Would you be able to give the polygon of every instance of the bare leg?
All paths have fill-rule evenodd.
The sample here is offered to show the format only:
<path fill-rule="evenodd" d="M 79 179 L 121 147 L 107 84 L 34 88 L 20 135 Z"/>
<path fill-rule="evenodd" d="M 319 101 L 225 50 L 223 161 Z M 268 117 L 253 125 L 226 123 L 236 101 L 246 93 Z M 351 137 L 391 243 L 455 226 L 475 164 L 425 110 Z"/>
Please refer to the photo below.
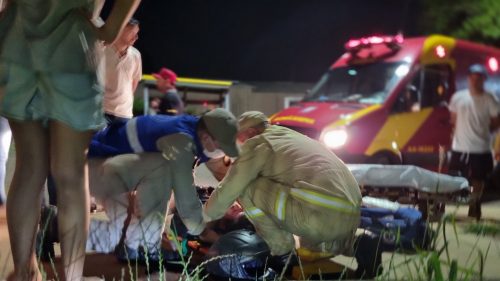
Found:
<path fill-rule="evenodd" d="M 6 167 L 12 135 L 8 122 L 4 117 L 0 117 L 0 206 L 5 203 L 6 199 L 5 190 L 6 171 Z"/>
<path fill-rule="evenodd" d="M 48 172 L 48 143 L 47 132 L 39 122 L 22 122 L 10 120 L 10 123 L 13 134 L 16 147 L 16 165 L 13 179 L 10 188 L 8 196 L 7 213 L 7 218 L 9 233 L 14 265 L 14 272 L 9 278 L 9 280 L 41 280 L 41 276 L 37 266 L 37 262 L 34 252 L 34 241 L 40 214 L 40 209 L 42 189 Z"/>
<path fill-rule="evenodd" d="M 64 124 L 52 120 L 50 127 L 50 146 L 51 172 L 55 180 L 57 191 L 59 234 L 61 245 L 61 251 L 65 277 L 66 281 L 81 280 L 83 272 L 83 268 L 85 256 L 85 246 L 88 232 L 89 216 L 89 205 L 88 182 L 86 163 L 86 153 L 92 134 L 90 131 L 80 132 L 73 129 Z"/>

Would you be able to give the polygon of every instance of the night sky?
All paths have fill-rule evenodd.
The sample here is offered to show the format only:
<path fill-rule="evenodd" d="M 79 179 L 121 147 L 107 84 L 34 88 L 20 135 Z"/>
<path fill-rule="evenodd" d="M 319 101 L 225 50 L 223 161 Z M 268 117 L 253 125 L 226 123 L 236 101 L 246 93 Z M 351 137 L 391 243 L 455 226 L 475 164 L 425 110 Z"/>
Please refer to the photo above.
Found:
<path fill-rule="evenodd" d="M 405 36 L 415 35 L 415 22 L 418 15 L 418 0 L 241 0 L 143 0 L 136 16 L 141 22 L 140 38 L 135 46 L 142 52 L 144 73 L 150 73 L 164 66 L 171 68 L 181 76 L 189 77 L 247 81 L 281 81 L 314 82 L 343 51 L 343 45 L 349 38 L 375 34 L 395 34 L 402 30 Z"/>

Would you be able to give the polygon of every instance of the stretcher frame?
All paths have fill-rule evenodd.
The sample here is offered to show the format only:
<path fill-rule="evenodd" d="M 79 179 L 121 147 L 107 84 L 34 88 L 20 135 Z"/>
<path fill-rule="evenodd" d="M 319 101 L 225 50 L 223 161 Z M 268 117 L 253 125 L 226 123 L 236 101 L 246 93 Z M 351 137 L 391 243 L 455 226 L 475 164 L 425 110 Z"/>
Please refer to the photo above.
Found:
<path fill-rule="evenodd" d="M 348 167 L 355 177 L 358 182 L 363 197 L 367 196 L 389 200 L 400 204 L 416 206 L 421 211 L 424 218 L 430 221 L 435 221 L 441 219 L 447 203 L 460 204 L 467 203 L 470 192 L 470 187 L 468 182 L 465 178 L 459 177 L 455 177 L 435 172 L 411 165 L 388 165 L 366 164 L 347 164 Z M 332 274 L 339 273 L 344 273 L 348 278 L 353 271 L 340 264 L 330 259 L 325 260 L 311 261 L 305 261 L 301 268 L 294 266 L 292 273 L 292 277 L 296 279 L 309 278 L 320 273 Z"/>

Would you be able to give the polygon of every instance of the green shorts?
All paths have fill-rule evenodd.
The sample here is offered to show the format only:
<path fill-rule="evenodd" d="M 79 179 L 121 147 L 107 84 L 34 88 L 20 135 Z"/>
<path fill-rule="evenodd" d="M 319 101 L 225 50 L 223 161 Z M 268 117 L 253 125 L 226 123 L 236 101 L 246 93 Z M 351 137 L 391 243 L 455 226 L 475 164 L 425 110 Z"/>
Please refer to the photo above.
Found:
<path fill-rule="evenodd" d="M 103 88 L 99 84 L 95 73 L 69 73 L 61 72 L 57 73 L 34 71 L 16 63 L 2 63 L 0 67 L 0 114 L 7 118 L 22 121 L 42 121 L 45 125 L 50 120 L 57 120 L 79 131 L 97 130 L 103 127 L 105 123 L 102 107 Z"/>

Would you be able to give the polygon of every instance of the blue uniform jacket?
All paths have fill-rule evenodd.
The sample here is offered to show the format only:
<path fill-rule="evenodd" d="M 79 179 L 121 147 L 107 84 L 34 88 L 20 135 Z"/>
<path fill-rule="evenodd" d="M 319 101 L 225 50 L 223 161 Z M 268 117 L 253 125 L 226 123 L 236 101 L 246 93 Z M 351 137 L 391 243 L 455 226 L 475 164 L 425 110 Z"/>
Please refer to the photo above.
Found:
<path fill-rule="evenodd" d="M 89 149 L 89 157 L 109 157 L 121 154 L 147 152 L 160 152 L 156 146 L 156 141 L 160 138 L 168 135 L 180 133 L 187 135 L 192 138 L 196 146 L 198 160 L 205 163 L 208 159 L 203 153 L 203 148 L 199 139 L 196 133 L 196 129 L 199 119 L 197 116 L 185 115 L 176 116 L 158 115 L 146 115 L 136 117 L 126 122 L 113 124 L 96 133 L 92 139 Z"/>

